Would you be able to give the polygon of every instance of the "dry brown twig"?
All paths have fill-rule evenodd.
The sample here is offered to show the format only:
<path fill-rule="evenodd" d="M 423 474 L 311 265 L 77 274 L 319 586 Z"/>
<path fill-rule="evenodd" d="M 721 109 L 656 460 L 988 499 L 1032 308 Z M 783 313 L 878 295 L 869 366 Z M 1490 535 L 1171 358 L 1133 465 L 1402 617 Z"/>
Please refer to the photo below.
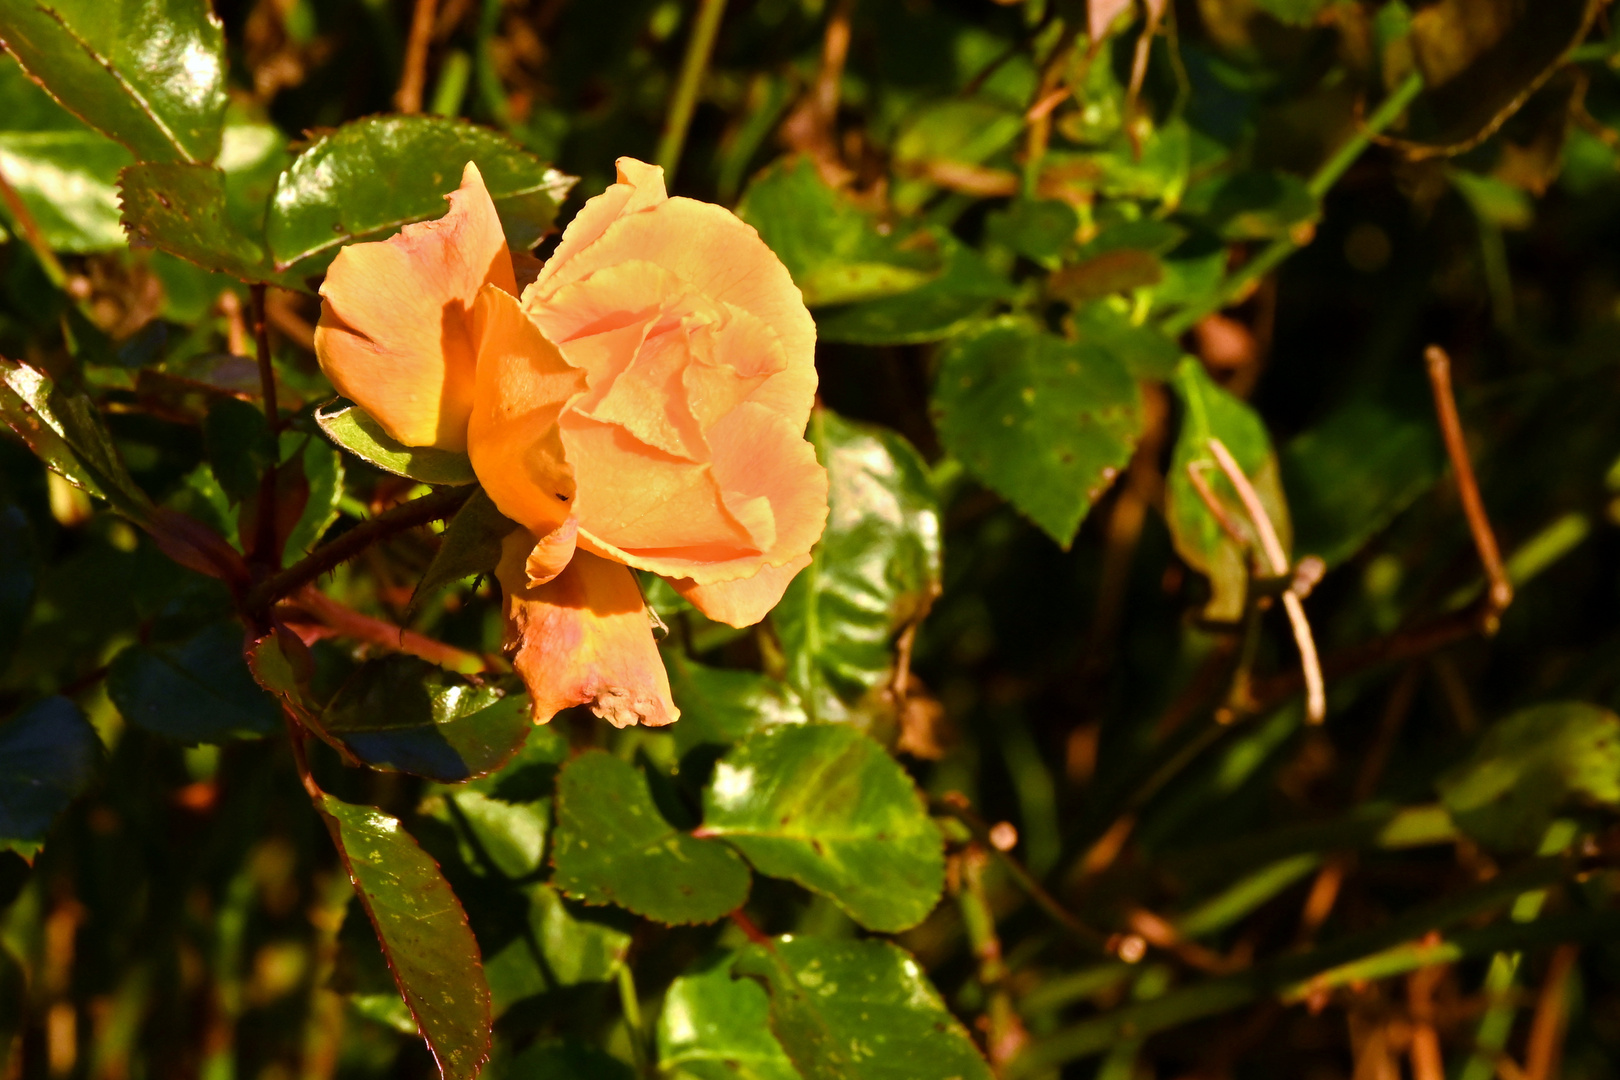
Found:
<path fill-rule="evenodd" d="M 402 78 L 394 97 L 395 108 L 402 113 L 411 114 L 420 112 L 425 84 L 428 52 L 435 26 L 436 0 L 416 0 L 404 61 Z"/>

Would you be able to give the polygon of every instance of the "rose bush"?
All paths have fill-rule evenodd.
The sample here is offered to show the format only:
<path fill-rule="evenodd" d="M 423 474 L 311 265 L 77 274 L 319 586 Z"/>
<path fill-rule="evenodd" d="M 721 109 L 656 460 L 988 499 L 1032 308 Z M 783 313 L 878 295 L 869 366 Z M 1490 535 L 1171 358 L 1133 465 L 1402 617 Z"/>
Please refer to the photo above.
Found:
<path fill-rule="evenodd" d="M 666 195 L 661 168 L 621 157 L 617 182 L 580 209 L 552 255 L 522 289 L 491 198 L 470 162 L 443 219 L 409 226 L 384 242 L 349 245 L 338 255 L 324 283 L 316 353 L 332 384 L 405 445 L 466 451 L 481 484 L 500 511 L 522 527 L 507 538 L 497 573 L 505 595 L 509 648 L 530 690 L 537 723 L 572 705 L 585 704 L 616 725 L 669 723 L 677 716 L 633 568 L 660 574 L 705 615 L 741 627 L 758 621 L 775 605 L 821 533 L 827 515 L 827 478 L 803 434 L 815 396 L 814 325 L 786 269 L 752 228 L 721 207 Z"/>

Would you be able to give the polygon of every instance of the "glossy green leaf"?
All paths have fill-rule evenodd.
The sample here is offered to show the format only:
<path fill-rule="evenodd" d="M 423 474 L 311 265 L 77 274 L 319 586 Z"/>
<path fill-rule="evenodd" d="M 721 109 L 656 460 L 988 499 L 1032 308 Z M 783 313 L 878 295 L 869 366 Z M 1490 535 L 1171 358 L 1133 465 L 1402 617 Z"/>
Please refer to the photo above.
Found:
<path fill-rule="evenodd" d="M 747 898 L 751 879 L 746 864 L 726 845 L 678 831 L 665 820 L 654 803 L 645 777 L 632 765 L 602 752 L 587 752 L 572 759 L 560 772 L 557 784 L 557 826 L 553 840 L 554 883 L 568 895 L 592 904 L 613 903 L 645 917 L 669 924 L 711 922 L 740 907 Z"/>
<path fill-rule="evenodd" d="M 329 404 L 316 412 L 315 418 L 320 427 L 333 442 L 380 469 L 424 483 L 444 485 L 463 485 L 477 482 L 470 461 L 465 454 L 428 447 L 407 447 L 397 442 L 368 414 L 358 406 L 347 404 Z"/>
<path fill-rule="evenodd" d="M 349 123 L 319 139 L 282 175 L 274 194 L 267 222 L 267 240 L 277 270 L 302 278 L 321 272 L 343 244 L 385 238 L 411 222 L 441 217 L 446 209 L 445 196 L 459 186 L 466 163 L 476 163 L 498 212 L 512 249 L 526 251 L 551 229 L 559 206 L 575 179 L 555 171 L 497 131 L 438 116 L 376 116 Z"/>
<path fill-rule="evenodd" d="M 726 747 L 759 730 L 785 725 L 804 724 L 807 719 L 804 708 L 790 689 L 780 681 L 753 671 L 716 668 L 690 661 L 674 651 L 666 657 L 673 697 L 681 713 L 681 719 L 671 730 L 681 754 L 703 745 Z"/>
<path fill-rule="evenodd" d="M 844 725 L 802 725 L 755 733 L 719 760 L 704 796 L 704 832 L 726 838 L 761 874 L 787 878 L 830 898 L 867 929 L 894 934 L 920 923 L 938 901 L 944 882 L 943 841 L 909 775 L 875 741 Z"/>
<path fill-rule="evenodd" d="M 301 466 L 308 485 L 309 493 L 304 509 L 285 544 L 284 561 L 291 562 L 301 558 L 310 552 L 341 515 L 339 506 L 344 494 L 343 484 L 345 473 L 340 452 L 320 437 L 285 431 L 281 437 L 281 451 L 283 462 L 295 458 Z"/>
<path fill-rule="evenodd" d="M 551 885 L 535 884 L 527 887 L 528 913 L 521 932 L 484 959 L 497 1017 L 524 999 L 572 987 L 609 981 L 628 953 L 631 941 L 630 934 L 622 929 L 576 914 Z"/>
<path fill-rule="evenodd" d="M 117 184 L 119 171 L 132 162 L 128 150 L 103 136 L 80 126 L 78 131 L 0 131 L 0 172 L 27 208 L 48 247 L 61 252 L 84 253 L 123 249 L 128 241 L 121 223 Z M 14 233 L 19 228 L 10 207 L 0 204 L 0 217 Z"/>
<path fill-rule="evenodd" d="M 1620 808 L 1620 717 L 1606 709 L 1578 702 L 1551 702 L 1518 711 L 1488 727 L 1466 760 L 1439 777 L 1437 784 L 1443 804 L 1461 830 L 1493 849 L 1510 852 L 1534 851 L 1558 813 L 1578 807 Z"/>
<path fill-rule="evenodd" d="M 0 418 L 52 469 L 88 494 L 109 500 L 120 511 L 138 518 L 146 515 L 151 502 L 132 480 L 93 403 L 82 395 L 59 387 L 46 375 L 37 369 L 0 358 Z"/>
<path fill-rule="evenodd" d="M 502 541 L 518 525 L 502 515 L 480 486 L 452 518 L 440 539 L 440 546 L 413 593 L 414 604 L 454 582 L 480 575 L 492 575 L 500 557 Z"/>
<path fill-rule="evenodd" d="M 922 459 L 903 437 L 887 429 L 850 422 L 822 408 L 812 415 L 809 434 L 829 475 L 829 525 L 812 554 L 812 564 L 795 578 L 770 618 L 786 659 L 785 681 L 798 693 L 810 720 L 857 720 L 865 726 L 892 713 L 892 705 L 882 697 L 893 667 L 892 641 L 904 626 L 923 617 L 939 590 L 941 529 L 938 500 Z"/>
<path fill-rule="evenodd" d="M 1193 568 L 1210 579 L 1212 595 L 1204 614 L 1212 620 L 1233 621 L 1242 614 L 1247 584 L 1246 550 L 1253 545 L 1253 528 L 1236 493 L 1208 450 L 1211 437 L 1222 440 L 1254 487 L 1286 551 L 1291 547 L 1291 523 L 1275 457 L 1264 424 L 1249 406 L 1214 383 L 1197 360 L 1188 357 L 1178 365 L 1173 385 L 1184 409 L 1166 487 L 1166 516 L 1177 552 Z M 1230 520 L 1250 543 L 1241 548 L 1223 529 L 1193 484 L 1188 467 L 1198 470 Z"/>
<path fill-rule="evenodd" d="M 321 728 L 369 766 L 409 773 L 444 782 L 456 782 L 489 772 L 513 756 L 523 744 L 531 725 L 527 695 L 466 678 L 416 657 L 396 654 L 364 662 L 344 683 L 319 715 Z"/>
<path fill-rule="evenodd" d="M 0 40 L 60 103 L 92 126 L 125 144 L 141 161 L 210 162 L 218 152 L 226 98 L 225 46 L 222 25 L 205 0 L 9 0 L 0 7 Z"/>
<path fill-rule="evenodd" d="M 734 973 L 758 980 L 769 996 L 771 1029 L 804 1080 L 915 1080 L 921 1076 L 971 1080 L 991 1080 L 992 1074 L 966 1031 L 949 1011 L 913 957 L 886 940 L 838 941 L 786 935 L 767 945 L 748 945 L 734 965 Z"/>
<path fill-rule="evenodd" d="M 459 790 L 477 791 L 508 802 L 525 803 L 549 797 L 553 794 L 556 773 L 571 754 L 566 737 L 554 726 L 533 726 L 520 750 L 497 769 L 466 783 Z"/>
<path fill-rule="evenodd" d="M 756 230 L 787 267 L 810 307 L 865 301 L 907 292 L 939 276 L 946 260 L 937 235 L 925 230 L 892 230 L 825 183 L 807 158 L 777 162 L 753 180 L 736 208 L 739 216 Z"/>
<path fill-rule="evenodd" d="M 1282 482 L 1293 519 L 1298 552 L 1319 556 L 1329 568 L 1344 562 L 1438 480 L 1445 465 L 1444 450 L 1431 416 L 1407 415 L 1370 400 L 1354 400 L 1339 408 L 1319 425 L 1290 440 L 1279 456 Z"/>
<path fill-rule="evenodd" d="M 371 807 L 356 806 L 324 794 L 317 805 L 370 920 L 399 989 L 446 1080 L 474 1080 L 490 1053 L 491 997 L 480 960 L 479 951 L 461 905 L 435 863 L 420 848 L 398 820 Z"/>
<path fill-rule="evenodd" d="M 32 861 L 56 816 L 90 785 L 101 757 L 101 745 L 97 734 L 78 707 L 64 697 L 48 697 L 29 706 L 0 724 L 0 849 L 12 849 Z"/>
<path fill-rule="evenodd" d="M 994 272 L 976 250 L 961 243 L 941 228 L 930 233 L 945 257 L 944 272 L 918 287 L 900 294 L 821 310 L 816 317 L 818 337 L 823 341 L 870 345 L 921 343 L 946 339 L 985 314 L 998 301 L 1012 300 L 1019 290 L 1003 276 Z"/>
<path fill-rule="evenodd" d="M 280 274 L 272 264 L 259 233 L 244 230 L 231 214 L 227 175 L 215 166 L 172 163 L 141 163 L 125 169 L 120 177 L 124 225 L 131 237 L 207 269 L 252 281 L 297 286 L 297 279 Z"/>
<path fill-rule="evenodd" d="M 1059 544 L 1067 547 L 1093 504 L 1129 460 L 1144 424 L 1140 390 L 1118 356 L 1095 342 L 1069 342 L 1009 316 L 952 342 L 942 355 L 933 401 L 941 440 L 969 471 L 1028 516 Z"/>
<path fill-rule="evenodd" d="M 486 1080 L 627 1080 L 636 1080 L 635 1069 L 594 1046 L 567 1040 L 541 1040 L 514 1057 L 493 1062 Z"/>
<path fill-rule="evenodd" d="M 734 977 L 731 970 L 734 954 L 728 953 L 707 961 L 700 970 L 679 976 L 669 987 L 657 1025 L 658 1062 L 661 1074 L 671 1080 L 800 1080 L 800 1075 L 769 1029 L 769 1001 L 763 988 L 751 979 Z"/>
<path fill-rule="evenodd" d="M 214 624 L 183 641 L 168 645 L 131 645 L 113 660 L 108 676 L 108 694 L 126 720 L 152 732 L 187 744 L 228 742 L 237 739 L 265 737 L 282 729 L 281 713 L 276 701 L 257 686 L 242 657 L 243 636 L 241 626 L 233 621 Z"/>

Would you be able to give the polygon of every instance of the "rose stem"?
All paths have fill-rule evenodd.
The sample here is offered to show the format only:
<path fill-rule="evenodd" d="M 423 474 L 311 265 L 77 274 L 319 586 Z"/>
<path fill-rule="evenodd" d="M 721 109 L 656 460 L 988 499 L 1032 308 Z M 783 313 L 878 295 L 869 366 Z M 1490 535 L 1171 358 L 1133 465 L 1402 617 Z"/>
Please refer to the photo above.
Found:
<path fill-rule="evenodd" d="M 664 169 L 666 185 L 672 185 L 696 102 L 699 88 L 710 58 L 726 0 L 702 0 L 687 46 L 675 91 L 671 101 L 656 153 L 656 163 Z"/>

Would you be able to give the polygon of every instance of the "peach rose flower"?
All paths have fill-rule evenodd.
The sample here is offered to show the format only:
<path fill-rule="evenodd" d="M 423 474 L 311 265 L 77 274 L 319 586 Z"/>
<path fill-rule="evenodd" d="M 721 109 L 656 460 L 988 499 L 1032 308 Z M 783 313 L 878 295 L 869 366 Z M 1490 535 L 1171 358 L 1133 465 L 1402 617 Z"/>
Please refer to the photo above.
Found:
<path fill-rule="evenodd" d="M 816 390 L 813 323 L 786 270 L 753 229 L 721 207 L 666 195 L 661 168 L 621 157 L 617 183 L 586 203 L 522 296 L 493 203 L 472 163 L 443 218 L 406 227 L 388 241 L 351 245 L 340 253 L 326 276 L 316 347 L 321 366 L 335 386 L 405 445 L 465 450 L 484 489 L 502 513 L 523 526 L 507 537 L 497 575 L 504 589 L 509 649 L 530 690 L 536 723 L 580 703 L 617 725 L 669 723 L 678 717 L 633 568 L 657 573 L 709 617 L 741 627 L 761 620 L 809 558 L 827 516 L 827 477 L 804 433 Z"/>

